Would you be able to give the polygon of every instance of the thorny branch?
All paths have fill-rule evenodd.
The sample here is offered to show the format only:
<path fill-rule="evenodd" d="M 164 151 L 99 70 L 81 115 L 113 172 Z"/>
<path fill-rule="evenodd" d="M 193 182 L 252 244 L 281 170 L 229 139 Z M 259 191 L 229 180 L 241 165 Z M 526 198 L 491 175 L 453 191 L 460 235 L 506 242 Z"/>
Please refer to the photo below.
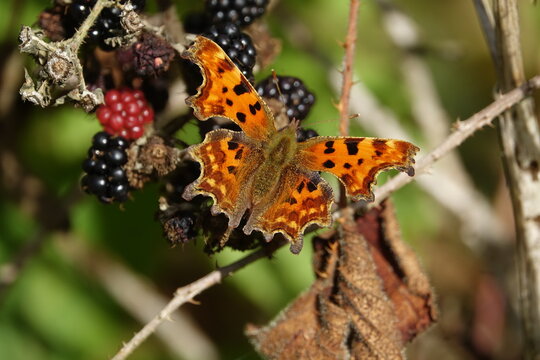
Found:
<path fill-rule="evenodd" d="M 437 147 L 419 160 L 415 166 L 415 171 L 417 176 L 427 171 L 431 165 L 457 147 L 478 130 L 489 124 L 498 116 L 530 95 L 532 91 L 540 88 L 540 75 L 537 75 L 526 83 L 505 94 L 488 106 L 465 121 L 460 121 L 455 124 L 455 131 L 450 135 Z M 356 208 L 365 207 L 371 208 L 377 206 L 380 202 L 388 197 L 396 190 L 409 183 L 414 179 L 401 172 L 382 186 L 374 190 L 375 202 L 367 204 L 359 202 L 354 205 Z"/>
<path fill-rule="evenodd" d="M 103 102 L 103 94 L 100 88 L 93 91 L 88 90 L 84 78 L 82 66 L 78 56 L 79 51 L 89 31 L 105 7 L 116 6 L 122 8 L 122 25 L 127 32 L 126 38 L 132 38 L 143 26 L 141 20 L 134 11 L 131 4 L 122 5 L 112 0 L 97 0 L 90 13 L 71 39 L 47 43 L 43 38 L 43 34 L 27 26 L 23 27 L 19 35 L 20 51 L 32 55 L 41 67 L 36 83 L 25 69 L 25 81 L 20 90 L 22 99 L 43 107 L 50 105 L 53 98 L 53 93 L 59 90 L 62 95 L 54 100 L 54 105 L 63 104 L 67 98 L 73 100 L 87 112 L 92 111 L 95 107 Z"/>
<path fill-rule="evenodd" d="M 349 125 L 350 121 L 349 116 L 349 105 L 351 89 L 353 84 L 354 65 L 357 31 L 357 25 L 360 0 L 351 0 L 350 3 L 348 23 L 347 33 L 345 42 L 343 45 L 345 49 L 345 54 L 343 62 L 342 76 L 342 84 L 340 100 L 337 107 L 340 115 L 340 136 L 347 136 L 349 133 Z M 345 188 L 341 184 L 340 191 L 339 205 L 346 206 L 347 202 Z"/>
<path fill-rule="evenodd" d="M 433 77 L 422 50 L 433 47 L 424 41 L 415 21 L 389 0 L 377 0 L 381 13 L 383 27 L 396 47 L 401 51 L 401 70 L 410 99 L 412 113 L 422 132 L 425 147 L 433 148 L 448 136 L 449 117 L 442 105 L 436 89 Z M 464 241 L 473 248 L 479 249 L 488 244 L 500 243 L 508 238 L 507 230 L 501 224 L 484 194 L 477 190 L 461 159 L 456 152 L 451 152 L 437 168 L 433 176 L 418 178 L 418 185 L 446 208 L 454 213 L 463 225 Z M 362 127 L 378 136 L 410 140 L 411 137 L 391 112 L 382 108 L 367 89 L 358 83 L 353 89 L 351 96 L 351 111 L 368 115 L 369 121 L 356 117 L 355 119 Z M 431 51 L 441 51 L 436 49 Z"/>
<path fill-rule="evenodd" d="M 125 359 L 154 332 L 163 321 L 169 318 L 171 314 L 184 304 L 191 301 L 198 295 L 207 289 L 220 283 L 224 279 L 237 271 L 261 258 L 268 256 L 287 243 L 284 239 L 283 241 L 273 241 L 268 247 L 262 248 L 227 266 L 215 270 L 203 277 L 187 285 L 176 290 L 174 296 L 168 304 L 128 342 L 124 344 L 117 354 L 110 360 L 121 360 Z"/>

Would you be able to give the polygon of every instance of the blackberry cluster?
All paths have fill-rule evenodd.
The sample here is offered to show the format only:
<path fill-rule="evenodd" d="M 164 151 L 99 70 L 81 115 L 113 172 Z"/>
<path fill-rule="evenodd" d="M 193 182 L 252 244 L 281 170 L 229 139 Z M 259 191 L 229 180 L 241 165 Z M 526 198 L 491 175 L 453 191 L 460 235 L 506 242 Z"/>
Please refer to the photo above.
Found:
<path fill-rule="evenodd" d="M 297 130 L 296 137 L 298 142 L 303 142 L 309 139 L 320 135 L 315 131 L 316 130 L 310 129 L 298 128 Z"/>
<path fill-rule="evenodd" d="M 124 202 L 128 199 L 129 185 L 125 172 L 122 167 L 127 161 L 127 157 L 126 150 L 129 144 L 127 140 L 121 136 L 113 137 L 105 132 L 99 132 L 92 138 L 92 145 L 88 152 L 88 157 L 84 161 L 82 165 L 85 174 L 81 180 L 81 186 L 84 191 L 90 194 L 96 195 L 101 202 L 109 204 L 115 202 Z"/>
<path fill-rule="evenodd" d="M 218 44 L 238 67 L 245 76 L 249 80 L 253 83 L 254 78 L 253 71 L 256 61 L 256 51 L 251 39 L 248 35 L 244 33 L 235 25 L 231 23 L 211 26 L 203 35 L 209 38 Z"/>
<path fill-rule="evenodd" d="M 301 80 L 295 77 L 287 76 L 278 76 L 277 81 L 280 91 L 277 89 L 272 76 L 270 76 L 260 82 L 255 87 L 260 96 L 264 97 L 277 99 L 284 102 L 286 109 L 286 113 L 290 120 L 294 119 L 301 120 L 306 118 L 315 100 L 314 94 L 309 91 Z"/>
<path fill-rule="evenodd" d="M 112 50 L 112 47 L 107 44 L 104 40 L 125 34 L 120 21 L 121 10 L 117 7 L 104 8 L 95 23 L 88 33 L 87 41 L 98 44 L 102 50 Z M 97 0 L 73 0 L 67 9 L 66 15 L 64 19 L 66 30 L 68 37 L 73 35 L 77 29 L 87 17 Z M 146 0 L 130 0 L 136 11 L 140 11 L 144 10 Z M 121 0 L 120 3 L 123 4 L 128 0 Z"/>
<path fill-rule="evenodd" d="M 205 9 L 213 24 L 228 23 L 232 23 L 241 27 L 251 24 L 256 19 L 264 14 L 269 1 L 267 0 L 207 0 L 205 4 Z"/>

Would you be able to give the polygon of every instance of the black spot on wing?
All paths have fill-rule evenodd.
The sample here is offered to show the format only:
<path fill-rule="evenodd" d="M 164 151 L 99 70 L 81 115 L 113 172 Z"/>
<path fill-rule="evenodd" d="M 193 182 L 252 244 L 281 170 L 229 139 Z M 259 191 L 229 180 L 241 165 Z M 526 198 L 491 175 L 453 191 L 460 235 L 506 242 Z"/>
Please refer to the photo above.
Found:
<path fill-rule="evenodd" d="M 262 107 L 259 101 L 258 101 L 253 105 L 256 110 L 259 111 L 260 111 Z"/>
<path fill-rule="evenodd" d="M 302 181 L 297 188 L 298 193 L 301 193 L 305 185 L 303 181 Z"/>
<path fill-rule="evenodd" d="M 243 148 L 239 149 L 235 155 L 235 159 L 238 160 L 242 158 L 243 152 Z"/>
<path fill-rule="evenodd" d="M 219 67 L 218 68 L 218 73 L 224 73 L 225 71 L 223 68 Z"/>
<path fill-rule="evenodd" d="M 296 199 L 291 197 L 292 198 L 289 198 L 286 202 L 290 204 L 291 205 L 293 205 L 297 203 L 297 200 Z"/>
<path fill-rule="evenodd" d="M 239 144 L 235 142 L 230 141 L 226 144 L 228 145 L 228 150 L 234 150 L 238 148 Z"/>
<path fill-rule="evenodd" d="M 329 160 L 325 161 L 322 165 L 326 168 L 331 168 L 335 167 L 335 163 L 333 161 Z"/>
<path fill-rule="evenodd" d="M 382 152 L 378 150 L 376 150 L 375 153 L 376 157 L 380 157 L 382 154 Z"/>
<path fill-rule="evenodd" d="M 242 81 L 240 84 L 236 85 L 233 89 L 234 93 L 239 96 L 243 94 L 248 92 L 248 88 Z"/>
<path fill-rule="evenodd" d="M 327 141 L 325 144 L 326 147 L 328 148 L 332 148 L 334 144 L 334 141 Z"/>
<path fill-rule="evenodd" d="M 335 149 L 333 148 L 326 148 L 324 151 L 325 154 L 330 154 L 335 152 Z"/>
<path fill-rule="evenodd" d="M 356 155 L 358 152 L 358 145 L 359 141 L 353 140 L 355 141 L 345 141 L 345 146 L 346 144 L 347 150 L 349 155 Z"/>
<path fill-rule="evenodd" d="M 352 165 L 346 162 L 347 163 L 344 163 L 343 167 L 347 169 L 349 169 L 353 166 Z"/>
<path fill-rule="evenodd" d="M 228 88 L 227 87 L 223 87 L 222 89 L 222 93 L 224 93 L 228 92 Z"/>
<path fill-rule="evenodd" d="M 237 119 L 242 123 L 244 123 L 246 120 L 246 116 L 245 114 L 241 112 L 237 112 L 236 115 Z"/>
<path fill-rule="evenodd" d="M 362 165 L 364 161 L 364 160 L 360 158 L 359 160 L 358 158 L 357 165 Z"/>
<path fill-rule="evenodd" d="M 256 115 L 257 111 L 253 105 L 249 104 L 249 110 L 252 115 Z"/>
<path fill-rule="evenodd" d="M 316 190 L 317 188 L 317 187 L 314 183 L 310 181 L 310 182 L 307 183 L 307 188 L 309 192 L 312 192 Z"/>
<path fill-rule="evenodd" d="M 233 105 L 233 101 L 229 99 L 226 99 L 226 103 L 228 106 L 232 106 Z"/>
<path fill-rule="evenodd" d="M 228 166 L 227 169 L 230 174 L 234 174 L 234 173 L 236 169 L 236 167 L 234 166 Z"/>

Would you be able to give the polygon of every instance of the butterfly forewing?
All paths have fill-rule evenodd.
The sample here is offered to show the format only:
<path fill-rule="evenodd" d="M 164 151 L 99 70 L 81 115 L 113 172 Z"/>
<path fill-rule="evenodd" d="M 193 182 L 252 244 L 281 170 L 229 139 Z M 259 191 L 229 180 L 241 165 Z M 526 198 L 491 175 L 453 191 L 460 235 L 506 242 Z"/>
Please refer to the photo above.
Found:
<path fill-rule="evenodd" d="M 203 82 L 196 95 L 187 99 L 187 103 L 193 107 L 195 115 L 201 120 L 205 120 L 211 117 L 218 116 L 227 118 L 238 124 L 249 137 L 259 140 L 266 140 L 276 131 L 272 115 L 267 106 L 250 83 L 222 49 L 211 40 L 201 36 L 197 36 L 195 42 L 181 55 L 195 63 L 200 67 L 203 74 Z"/>
<path fill-rule="evenodd" d="M 344 185 L 349 195 L 356 199 L 372 200 L 371 186 L 374 182 L 377 174 L 383 170 L 393 168 L 407 172 L 411 177 L 414 173 L 414 161 L 413 157 L 419 149 L 409 142 L 389 139 L 353 137 L 316 137 L 299 144 L 299 160 L 303 165 L 312 170 L 329 172 L 337 176 Z"/>

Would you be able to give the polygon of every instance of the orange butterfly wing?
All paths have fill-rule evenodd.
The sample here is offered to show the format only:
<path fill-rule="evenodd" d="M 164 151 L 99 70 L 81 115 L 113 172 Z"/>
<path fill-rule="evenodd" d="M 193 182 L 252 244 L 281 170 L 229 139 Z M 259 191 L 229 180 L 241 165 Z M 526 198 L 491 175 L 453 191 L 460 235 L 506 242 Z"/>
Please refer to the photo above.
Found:
<path fill-rule="evenodd" d="M 291 252 L 298 253 L 302 248 L 302 239 L 304 230 L 311 224 L 316 224 L 322 227 L 329 226 L 332 221 L 330 209 L 334 198 L 330 186 L 322 179 L 318 173 L 309 171 L 302 171 L 295 167 L 288 167 L 281 176 L 280 186 L 276 191 L 271 193 L 267 199 L 253 209 L 252 213 L 244 229 L 245 234 L 249 234 L 253 230 L 259 230 L 264 234 L 267 241 L 271 240 L 274 234 L 281 233 L 291 242 Z"/>
<path fill-rule="evenodd" d="M 374 200 L 371 188 L 378 173 L 386 169 L 394 168 L 406 172 L 412 177 L 414 173 L 414 155 L 419 149 L 409 142 L 390 139 L 354 137 L 316 137 L 299 144 L 299 157 L 301 164 L 312 170 L 329 172 L 337 176 L 344 185 L 349 195 L 355 200 L 362 199 L 369 201 Z"/>
<path fill-rule="evenodd" d="M 201 173 L 198 179 L 186 187 L 183 196 L 187 201 L 199 194 L 209 196 L 215 201 L 211 210 L 213 214 L 225 213 L 229 219 L 229 227 L 237 227 L 247 208 L 248 200 L 248 194 L 245 190 L 251 182 L 251 174 L 261 161 L 261 154 L 247 141 L 244 134 L 223 129 L 219 129 L 208 133 L 203 143 L 189 147 L 189 154 L 201 164 Z"/>
<path fill-rule="evenodd" d="M 276 132 L 273 117 L 267 106 L 253 87 L 223 50 L 211 40 L 201 36 L 197 36 L 195 42 L 181 55 L 200 66 L 203 76 L 203 82 L 196 95 L 188 98 L 186 102 L 193 107 L 195 116 L 201 120 L 205 120 L 211 117 L 218 116 L 227 118 L 238 124 L 249 137 L 259 140 L 267 140 L 272 134 Z"/>

